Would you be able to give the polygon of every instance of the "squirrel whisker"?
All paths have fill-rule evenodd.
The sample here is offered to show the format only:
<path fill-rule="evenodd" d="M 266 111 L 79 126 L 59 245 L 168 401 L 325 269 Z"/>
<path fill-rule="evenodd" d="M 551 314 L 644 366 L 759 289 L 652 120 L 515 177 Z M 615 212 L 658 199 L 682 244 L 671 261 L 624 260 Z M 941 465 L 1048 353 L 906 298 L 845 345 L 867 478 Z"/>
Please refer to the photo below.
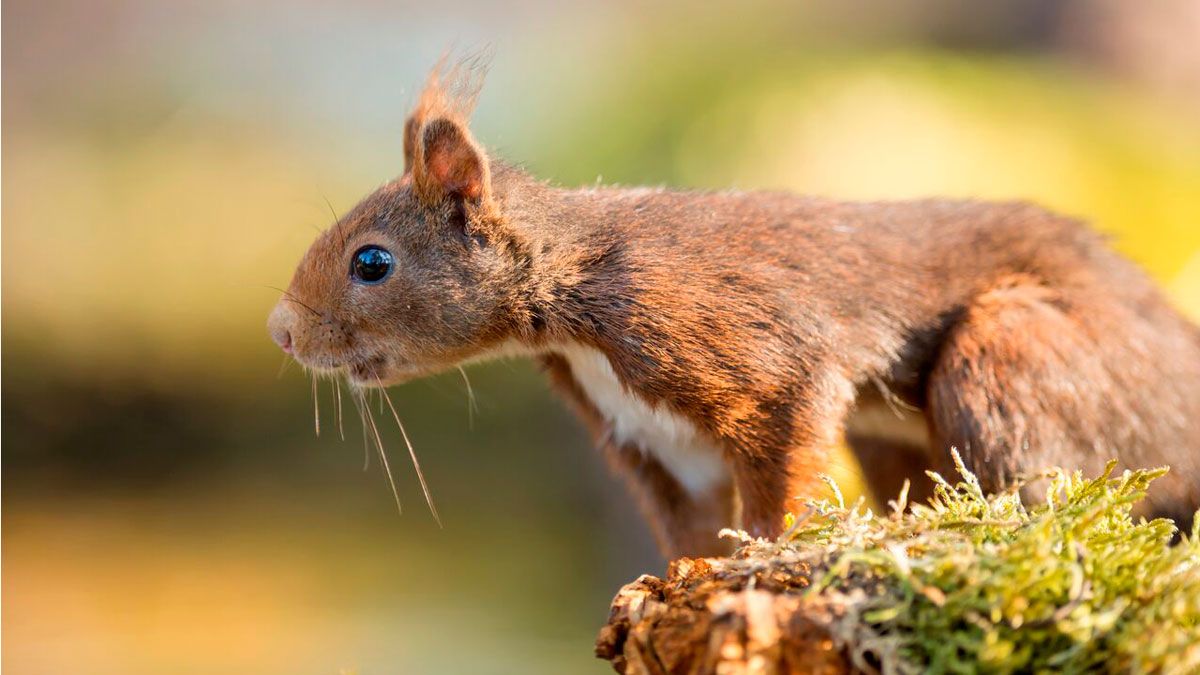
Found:
<path fill-rule="evenodd" d="M 322 314 L 302 301 L 293 294 L 283 289 L 269 285 L 261 285 L 264 287 L 279 292 L 287 299 L 291 302 L 307 310 L 318 317 Z"/>
<path fill-rule="evenodd" d="M 317 376 L 315 372 L 310 372 L 311 389 L 314 412 L 314 424 L 315 434 L 318 438 L 320 435 L 320 424 L 319 397 L 317 381 Z"/>
<path fill-rule="evenodd" d="M 407 435 L 405 428 L 391 399 L 378 375 L 373 373 L 383 398 L 387 403 L 398 426 L 407 447 L 430 511 L 439 528 L 444 527 L 434 503 L 414 449 Z"/>
<path fill-rule="evenodd" d="M 282 361 L 281 365 L 277 374 L 277 379 L 281 379 L 293 361 L 289 355 L 285 354 Z"/>
<path fill-rule="evenodd" d="M 468 397 L 468 428 L 473 430 L 473 419 L 478 410 L 477 403 L 472 386 L 465 370 L 461 365 L 456 366 L 464 381 Z"/>
<path fill-rule="evenodd" d="M 335 377 L 330 377 L 335 395 L 336 407 L 336 413 L 339 437 L 341 441 L 345 442 L 345 437 L 343 423 L 343 413 L 342 398 L 339 380 Z"/>
<path fill-rule="evenodd" d="M 360 399 L 361 395 L 353 385 L 350 385 L 351 393 L 350 398 L 359 414 L 363 440 L 363 472 L 367 471 L 370 464 L 370 457 L 366 418 L 364 411 L 364 407 Z"/>
<path fill-rule="evenodd" d="M 327 196 L 323 194 L 322 198 L 329 210 L 334 220 L 331 230 L 341 230 L 341 245 L 344 249 L 347 241 L 346 233 L 342 227 L 341 229 L 341 220 L 338 215 Z"/>
<path fill-rule="evenodd" d="M 398 491 L 382 441 L 382 439 L 369 407 L 368 402 L 364 401 L 363 409 L 373 435 L 378 453 L 394 498 L 399 514 L 403 513 L 400 499 Z"/>

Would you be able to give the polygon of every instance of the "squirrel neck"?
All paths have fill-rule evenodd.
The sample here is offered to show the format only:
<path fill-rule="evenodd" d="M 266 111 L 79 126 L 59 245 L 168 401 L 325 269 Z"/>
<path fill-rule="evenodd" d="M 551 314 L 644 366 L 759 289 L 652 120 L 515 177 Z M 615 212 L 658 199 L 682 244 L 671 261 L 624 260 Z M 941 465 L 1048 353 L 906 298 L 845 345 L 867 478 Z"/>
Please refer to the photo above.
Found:
<path fill-rule="evenodd" d="M 515 302 L 516 332 L 521 341 L 537 347 L 574 342 L 603 348 L 629 319 L 629 309 L 639 305 L 637 290 L 630 283 L 628 251 L 633 239 L 628 225 L 635 220 L 645 189 L 587 188 L 561 188 L 545 183 L 514 167 L 494 162 L 492 168 L 499 205 L 527 263 Z"/>

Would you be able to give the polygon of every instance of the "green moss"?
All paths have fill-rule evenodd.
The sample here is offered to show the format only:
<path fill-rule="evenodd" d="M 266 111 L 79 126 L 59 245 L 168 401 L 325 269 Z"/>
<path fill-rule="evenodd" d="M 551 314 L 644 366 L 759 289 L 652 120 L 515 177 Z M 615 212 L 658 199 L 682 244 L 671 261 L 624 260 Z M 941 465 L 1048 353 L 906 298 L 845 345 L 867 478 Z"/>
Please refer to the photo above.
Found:
<path fill-rule="evenodd" d="M 1200 673 L 1200 517 L 1191 533 L 1171 547 L 1176 530 L 1171 521 L 1134 519 L 1130 509 L 1165 470 L 1131 471 L 1113 477 L 1113 463 L 1103 476 L 1090 480 L 1058 469 L 1047 472 L 1046 504 L 1027 507 L 1015 491 L 986 497 L 975 477 L 958 462 L 962 480 L 955 486 L 935 474 L 936 495 L 929 504 L 907 507 L 903 493 L 886 516 L 875 515 L 860 502 L 847 509 L 836 491 L 833 500 L 810 501 L 808 513 L 792 519 L 783 543 L 759 544 L 812 560 L 819 572 L 809 593 L 820 594 L 847 609 L 836 630 L 860 666 L 901 673 L 1127 672 Z"/>

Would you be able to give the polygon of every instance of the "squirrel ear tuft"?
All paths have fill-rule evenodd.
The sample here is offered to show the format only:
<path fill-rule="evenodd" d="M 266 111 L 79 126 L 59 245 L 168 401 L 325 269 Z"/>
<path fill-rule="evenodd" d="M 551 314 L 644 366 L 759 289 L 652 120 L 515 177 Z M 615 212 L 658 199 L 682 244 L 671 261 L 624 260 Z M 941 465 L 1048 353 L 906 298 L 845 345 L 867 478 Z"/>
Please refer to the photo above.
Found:
<path fill-rule="evenodd" d="M 469 131 L 457 122 L 448 118 L 440 117 L 423 123 L 420 132 L 421 138 L 413 160 L 413 171 L 414 179 L 421 193 L 431 201 L 439 201 L 447 196 L 455 196 L 476 202 L 485 201 L 490 195 L 490 177 L 487 158 L 471 137 Z M 406 159 L 407 155 L 407 137 L 410 125 L 406 125 Z"/>
<path fill-rule="evenodd" d="M 409 116 L 404 125 L 403 147 L 404 159 L 404 174 L 412 174 L 417 150 L 418 138 L 421 128 L 421 121 L 415 113 Z"/>

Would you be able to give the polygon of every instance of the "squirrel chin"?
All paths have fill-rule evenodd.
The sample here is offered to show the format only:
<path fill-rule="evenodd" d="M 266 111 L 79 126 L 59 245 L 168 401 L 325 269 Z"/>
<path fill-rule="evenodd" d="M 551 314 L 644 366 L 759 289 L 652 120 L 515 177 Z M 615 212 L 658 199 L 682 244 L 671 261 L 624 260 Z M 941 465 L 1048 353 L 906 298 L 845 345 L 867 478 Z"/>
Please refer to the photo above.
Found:
<path fill-rule="evenodd" d="M 353 385 L 360 388 L 372 388 L 387 387 L 402 384 L 419 378 L 432 373 L 434 370 L 411 365 L 395 366 L 386 360 L 373 360 L 350 364 L 344 367 L 343 371 L 348 382 Z"/>

